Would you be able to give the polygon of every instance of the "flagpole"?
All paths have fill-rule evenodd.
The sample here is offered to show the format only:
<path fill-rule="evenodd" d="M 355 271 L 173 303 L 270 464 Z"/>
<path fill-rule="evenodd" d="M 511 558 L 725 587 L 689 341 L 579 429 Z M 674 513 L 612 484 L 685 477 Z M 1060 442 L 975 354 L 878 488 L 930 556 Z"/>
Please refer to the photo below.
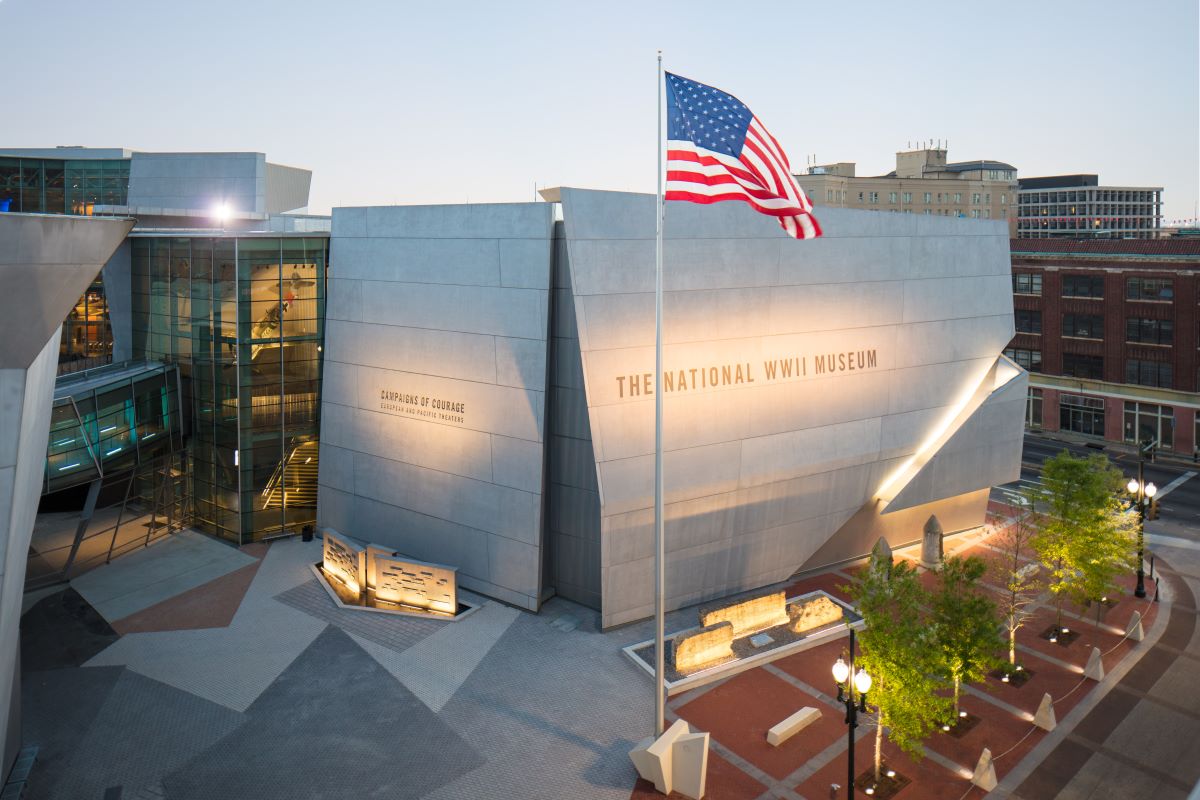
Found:
<path fill-rule="evenodd" d="M 662 736 L 664 729 L 665 707 L 665 658 L 664 623 L 665 601 L 665 546 L 663 508 L 663 396 L 662 392 L 663 352 L 662 322 L 663 312 L 663 235 L 664 217 L 662 111 L 664 84 L 661 49 L 657 56 L 658 103 L 658 131 L 657 136 L 658 166 L 656 206 L 656 237 L 655 314 L 656 358 L 654 390 L 655 402 L 655 484 L 654 509 L 655 531 L 655 735 Z"/>

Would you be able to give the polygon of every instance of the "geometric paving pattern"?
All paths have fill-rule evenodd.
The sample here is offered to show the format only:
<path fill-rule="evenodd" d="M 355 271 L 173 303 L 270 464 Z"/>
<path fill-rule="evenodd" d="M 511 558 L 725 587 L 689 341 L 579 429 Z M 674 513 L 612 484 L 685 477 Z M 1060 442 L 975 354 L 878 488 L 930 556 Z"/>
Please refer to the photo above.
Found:
<path fill-rule="evenodd" d="M 71 776 L 66 765 L 88 731 L 113 687 L 124 671 L 119 666 L 94 669 L 66 668 L 24 672 L 22 676 L 22 719 L 24 744 L 38 746 L 37 762 L 30 776 L 26 794 L 27 800 L 47 800 L 58 797 L 66 798 L 73 796 L 57 790 L 58 784 Z"/>
<path fill-rule="evenodd" d="M 651 680 L 626 659 L 619 648 L 651 636 L 649 621 L 598 633 L 597 613 L 554 598 L 535 616 L 480 597 L 477 611 L 453 623 L 339 610 L 313 578 L 310 566 L 320 558 L 320 543 L 275 541 L 262 556 L 202 583 L 180 580 L 176 591 L 109 625 L 71 589 L 45 598 L 23 618 L 23 702 L 26 743 L 40 746 L 26 796 L 32 800 L 201 800 L 205 798 L 418 798 L 436 800 L 648 797 L 626 754 L 651 728 Z M 827 796 L 829 783 L 844 779 L 845 748 L 840 715 L 825 697 L 830 652 L 813 650 L 673 698 L 667 716 L 689 718 L 713 733 L 708 776 L 708 797 L 814 798 Z M 1172 618 L 1159 645 L 1120 682 L 1075 728 L 1042 767 L 1067 768 L 1074 778 L 1046 793 L 1030 789 L 1056 779 L 1019 761 L 1036 736 L 1000 763 L 1002 780 L 1021 787 L 1014 797 L 1098 798 L 1129 783 L 1130 755 L 1143 753 L 1141 788 L 1175 799 L 1200 761 L 1198 737 L 1173 735 L 1199 718 L 1194 670 L 1200 639 L 1189 594 L 1190 620 Z M 940 785 L 930 796 L 958 800 L 966 786 L 956 766 L 972 766 L 978 742 L 959 747 L 948 740 L 919 765 L 921 786 Z M 824 705 L 822 721 L 778 749 L 763 744 L 763 728 L 797 704 Z M 138 553 L 150 590 L 124 593 L 144 599 L 165 589 L 162 574 L 180 575 L 181 551 L 161 544 Z M 963 705 L 975 713 L 1006 701 L 968 692 Z M 991 729 L 1003 749 L 1029 725 L 1017 717 L 1012 730 Z M 693 609 L 668 614 L 669 630 L 694 624 Z M 1062 700 L 1059 731 L 1085 693 L 1081 691 Z M 1147 755 L 1145 729 L 1161 727 L 1161 738 Z M 866 765 L 872 745 L 864 729 L 857 750 Z M 1022 643 L 1024 654 L 1044 659 L 1032 637 Z M 170 563 L 159 569 L 151 557 L 156 551 Z M 843 584 L 845 577 L 831 574 L 817 578 Z M 135 578 L 122 558 L 112 564 Z M 1157 714 L 1134 706 L 1156 702 Z M 1056 671 L 1046 666 L 1035 681 Z"/>
<path fill-rule="evenodd" d="M 440 628 L 401 652 L 379 646 L 376 642 L 361 637 L 356 633 L 351 634 L 357 643 L 434 712 L 438 712 L 450 700 L 519 615 L 518 611 L 498 603 L 488 603 L 460 621 L 439 623 Z"/>
<path fill-rule="evenodd" d="M 190 694 L 125 670 L 117 681 L 66 764 L 64 777 L 55 789 L 61 797 L 100 798 L 114 786 L 129 793 L 155 783 L 164 775 L 241 726 L 244 720 L 243 715 Z"/>
<path fill-rule="evenodd" d="M 207 798 L 255 798 L 261 800 L 291 800 L 301 797 L 417 798 L 483 763 L 481 757 L 442 721 L 335 627 L 328 627 L 246 711 L 246 724 L 163 780 L 169 800 L 201 800 Z"/>
<path fill-rule="evenodd" d="M 406 649 L 447 625 L 462 624 L 340 608 L 335 604 L 326 591 L 310 573 L 310 578 L 300 585 L 278 595 L 274 598 L 284 604 L 339 627 L 345 631 L 389 649 L 400 651 Z"/>

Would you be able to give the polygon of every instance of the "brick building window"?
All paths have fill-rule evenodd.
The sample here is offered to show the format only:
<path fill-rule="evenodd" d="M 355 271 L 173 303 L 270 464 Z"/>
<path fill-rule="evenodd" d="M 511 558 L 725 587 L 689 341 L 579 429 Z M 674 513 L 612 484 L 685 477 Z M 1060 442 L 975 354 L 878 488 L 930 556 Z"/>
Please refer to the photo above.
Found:
<path fill-rule="evenodd" d="M 1134 359 L 1126 359 L 1126 383 L 1153 387 L 1168 388 L 1173 388 L 1173 372 L 1171 363 Z"/>
<path fill-rule="evenodd" d="M 1012 274 L 1013 290 L 1014 294 L 1036 295 L 1040 296 L 1042 293 L 1042 275 L 1037 273 L 1016 273 Z"/>
<path fill-rule="evenodd" d="M 1098 380 L 1103 378 L 1103 357 L 1070 353 L 1063 353 L 1063 374 L 1067 376 Z"/>
<path fill-rule="evenodd" d="M 1062 336 L 1067 337 L 1094 339 L 1103 339 L 1104 321 L 1101 315 L 1066 314 L 1063 318 L 1062 325 Z"/>
<path fill-rule="evenodd" d="M 1104 437 L 1104 399 L 1065 394 L 1060 396 L 1060 429 L 1088 435 Z"/>
<path fill-rule="evenodd" d="M 1126 342 L 1165 345 L 1173 345 L 1173 320 L 1157 320 L 1133 318 L 1127 318 L 1126 323 Z"/>
<path fill-rule="evenodd" d="M 1042 315 L 1040 310 L 1029 310 L 1017 309 L 1015 312 L 1015 326 L 1017 332 L 1039 334 L 1042 332 Z"/>
<path fill-rule="evenodd" d="M 1173 301 L 1173 280 L 1163 278 L 1143 278 L 1133 277 L 1126 280 L 1126 299 L 1142 301 L 1163 301 L 1168 302 Z"/>
<path fill-rule="evenodd" d="M 1025 369 L 1030 372 L 1042 372 L 1042 354 L 1040 350 L 1036 350 L 1012 348 L 1006 348 L 1003 354 Z"/>
<path fill-rule="evenodd" d="M 1104 294 L 1104 281 L 1103 276 L 1082 275 L 1064 275 L 1062 297 L 1102 298 Z"/>
<path fill-rule="evenodd" d="M 1043 389 L 1031 387 L 1027 395 L 1026 426 L 1032 428 L 1041 428 L 1043 425 Z"/>
<path fill-rule="evenodd" d="M 1170 406 L 1155 405 L 1127 400 L 1124 404 L 1124 441 L 1137 444 L 1149 441 L 1156 441 L 1160 448 L 1173 449 L 1174 419 L 1174 409 Z"/>

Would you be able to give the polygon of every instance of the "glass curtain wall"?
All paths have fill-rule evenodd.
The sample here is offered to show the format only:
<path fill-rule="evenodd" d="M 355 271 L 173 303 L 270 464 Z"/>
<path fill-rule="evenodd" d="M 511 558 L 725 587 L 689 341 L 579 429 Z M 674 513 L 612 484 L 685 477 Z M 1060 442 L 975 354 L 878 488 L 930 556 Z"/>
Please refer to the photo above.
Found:
<path fill-rule="evenodd" d="M 327 239 L 304 237 L 135 238 L 133 254 L 135 354 L 179 362 L 192 408 L 193 509 L 197 526 L 239 544 L 259 540 L 315 522 L 321 364 Z"/>
<path fill-rule="evenodd" d="M 98 276 L 81 297 L 64 321 L 60 343 L 59 374 L 97 367 L 112 362 L 113 338 L 105 290 L 102 280 Z"/>
<path fill-rule="evenodd" d="M 91 215 L 95 205 L 124 205 L 127 201 L 130 169 L 130 161 L 126 159 L 95 159 L 71 160 L 0 157 L 0 211 Z"/>

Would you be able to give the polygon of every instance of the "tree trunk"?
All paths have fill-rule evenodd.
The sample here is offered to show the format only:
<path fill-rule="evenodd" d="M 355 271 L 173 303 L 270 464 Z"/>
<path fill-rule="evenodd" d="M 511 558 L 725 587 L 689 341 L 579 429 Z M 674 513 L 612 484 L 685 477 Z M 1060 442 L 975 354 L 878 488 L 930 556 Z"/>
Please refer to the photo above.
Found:
<path fill-rule="evenodd" d="M 878 783 L 881 777 L 882 748 L 884 721 L 882 710 L 877 713 L 877 725 L 875 741 L 874 764 L 874 774 L 875 782 Z"/>
<path fill-rule="evenodd" d="M 1010 624 L 1009 635 L 1009 662 L 1011 666 L 1016 666 L 1015 657 L 1015 639 L 1017 628 L 1016 624 Z"/>
<path fill-rule="evenodd" d="M 957 723 L 959 711 L 959 701 L 960 695 L 961 675 L 956 674 L 953 679 L 953 700 L 954 722 Z"/>

